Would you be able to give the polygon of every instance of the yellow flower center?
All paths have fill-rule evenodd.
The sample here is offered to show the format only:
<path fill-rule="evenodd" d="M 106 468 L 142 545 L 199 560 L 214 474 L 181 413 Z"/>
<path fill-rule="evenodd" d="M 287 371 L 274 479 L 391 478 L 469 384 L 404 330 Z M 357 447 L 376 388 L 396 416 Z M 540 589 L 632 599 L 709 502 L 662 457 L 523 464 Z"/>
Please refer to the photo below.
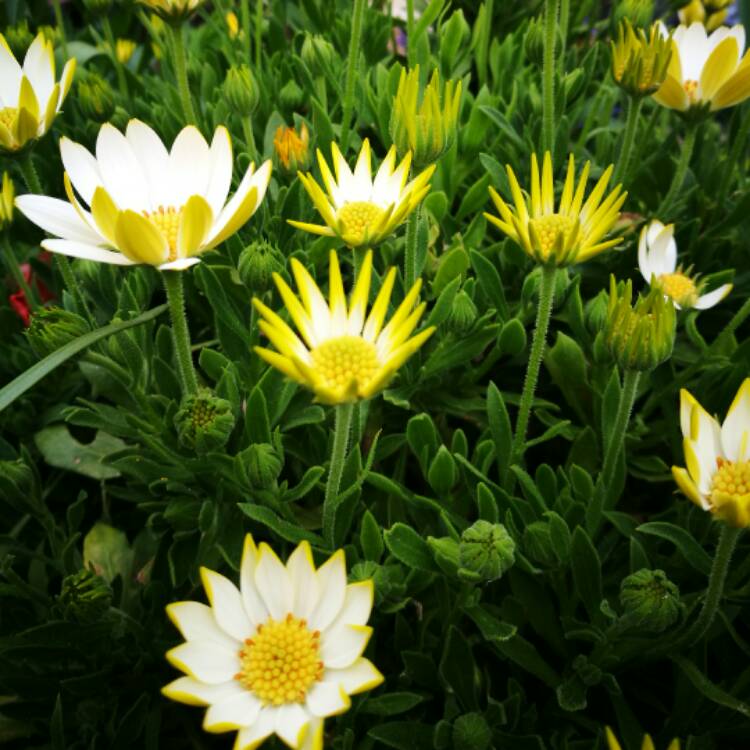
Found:
<path fill-rule="evenodd" d="M 182 212 L 182 208 L 166 207 L 160 206 L 157 210 L 152 212 L 142 211 L 143 215 L 153 223 L 167 240 L 169 248 L 169 261 L 174 261 L 177 257 L 177 251 L 176 251 L 179 228 Z"/>
<path fill-rule="evenodd" d="M 240 653 L 241 671 L 234 677 L 266 704 L 279 705 L 304 701 L 306 694 L 313 684 L 322 678 L 324 666 L 320 658 L 320 633 L 309 629 L 305 620 L 296 618 L 291 613 L 283 620 L 278 621 L 271 619 L 259 626 L 254 637 L 247 639 Z"/>
<path fill-rule="evenodd" d="M 717 458 L 717 468 L 712 480 L 711 497 L 715 504 L 719 505 L 729 499 L 737 500 L 742 498 L 750 493 L 750 461 L 733 462 L 722 458 Z"/>
<path fill-rule="evenodd" d="M 374 346 L 360 337 L 346 335 L 326 341 L 313 349 L 311 353 L 314 368 L 324 381 L 325 385 L 333 389 L 345 388 L 353 379 L 361 386 L 368 383 L 379 368 L 379 364 Z"/>
<path fill-rule="evenodd" d="M 553 214 L 530 220 L 530 226 L 533 227 L 539 245 L 537 249 L 543 259 L 547 259 L 555 248 L 559 242 L 564 245 L 568 237 L 574 226 L 574 220 L 570 217 L 558 214 Z"/>
<path fill-rule="evenodd" d="M 16 120 L 18 109 L 11 107 L 6 107 L 0 110 L 0 124 L 4 125 L 7 129 L 12 131 L 12 129 Z"/>
<path fill-rule="evenodd" d="M 669 274 L 664 274 L 659 277 L 659 283 L 665 295 L 666 295 L 683 307 L 692 307 L 698 299 L 697 287 L 694 281 L 688 276 L 680 272 Z"/>
<path fill-rule="evenodd" d="M 699 84 L 697 80 L 689 79 L 684 82 L 683 87 L 686 93 L 690 103 L 695 103 L 697 99 L 697 92 Z"/>
<path fill-rule="evenodd" d="M 370 202 L 362 201 L 348 202 L 338 210 L 338 217 L 342 227 L 342 235 L 347 244 L 354 247 L 364 244 L 373 234 L 372 230 L 377 229 L 385 213 L 382 208 Z"/>

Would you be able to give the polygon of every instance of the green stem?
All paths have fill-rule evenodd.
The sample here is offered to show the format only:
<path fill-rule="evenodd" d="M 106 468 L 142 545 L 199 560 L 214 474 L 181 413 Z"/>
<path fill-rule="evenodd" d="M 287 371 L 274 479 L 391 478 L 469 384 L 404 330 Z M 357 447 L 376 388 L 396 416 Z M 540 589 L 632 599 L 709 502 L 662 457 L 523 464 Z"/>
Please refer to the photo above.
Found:
<path fill-rule="evenodd" d="M 261 46 L 262 34 L 263 12 L 263 0 L 257 0 L 256 4 L 255 27 L 255 45 L 254 43 L 255 61 L 256 69 L 259 69 L 261 64 Z"/>
<path fill-rule="evenodd" d="M 13 251 L 7 234 L 3 232 L 3 258 L 6 266 L 10 274 L 18 286 L 23 292 L 28 303 L 32 311 L 36 311 L 40 304 L 36 291 L 27 283 L 16 257 Z"/>
<path fill-rule="evenodd" d="M 173 338 L 179 373 L 184 395 L 194 394 L 198 388 L 198 384 L 192 358 L 190 337 L 185 310 L 185 305 L 182 272 L 178 271 L 167 271 L 162 273 L 167 296 L 172 324 Z"/>
<path fill-rule="evenodd" d="M 418 204 L 408 217 L 407 221 L 405 241 L 404 275 L 405 285 L 405 292 L 409 291 L 418 277 L 417 262 L 418 248 L 418 231 L 421 209 L 421 204 Z"/>
<path fill-rule="evenodd" d="M 342 116 L 340 141 L 342 154 L 346 155 L 350 131 L 350 124 L 353 107 L 355 84 L 358 73 L 362 25 L 365 7 L 365 0 L 354 0 L 347 66 Z"/>
<path fill-rule="evenodd" d="M 19 166 L 24 180 L 29 191 L 36 194 L 43 194 L 43 189 L 33 162 L 32 152 L 28 149 L 18 161 Z"/>
<path fill-rule="evenodd" d="M 185 120 L 185 124 L 194 125 L 198 125 L 196 114 L 190 92 L 182 25 L 170 25 L 173 42 L 173 59 L 178 91 Z"/>
<path fill-rule="evenodd" d="M 560 7 L 559 27 L 562 39 L 562 46 L 560 54 L 561 59 L 564 57 L 568 33 L 570 12 L 570 0 L 561 0 Z"/>
<path fill-rule="evenodd" d="M 59 30 L 63 55 L 67 60 L 68 54 L 67 39 L 65 29 L 64 20 L 60 0 L 53 0 L 53 5 L 56 24 Z"/>
<path fill-rule="evenodd" d="M 550 151 L 554 156 L 555 126 L 555 96 L 554 87 L 555 65 L 555 47 L 556 41 L 559 0 L 545 0 L 544 41 L 543 68 L 543 106 L 542 151 Z"/>
<path fill-rule="evenodd" d="M 622 145 L 612 180 L 613 185 L 627 182 L 634 143 L 643 102 L 642 97 L 629 97 L 626 124 Z"/>
<path fill-rule="evenodd" d="M 657 212 L 658 216 L 663 219 L 669 218 L 669 213 L 675 200 L 683 185 L 695 144 L 697 129 L 697 123 L 689 123 L 682 146 L 680 157 L 670 187 L 661 204 Z"/>
<path fill-rule="evenodd" d="M 252 58 L 250 9 L 249 0 L 241 0 L 240 7 L 240 20 L 243 37 L 243 47 L 245 54 L 245 61 L 248 65 Z"/>
<path fill-rule="evenodd" d="M 717 196 L 717 204 L 720 208 L 724 205 L 733 178 L 736 172 L 735 167 L 741 163 L 741 154 L 750 131 L 750 111 L 746 108 L 741 119 L 741 123 L 734 140 L 726 163 L 723 172 L 723 176 Z"/>
<path fill-rule="evenodd" d="M 103 28 L 106 40 L 110 50 L 110 57 L 115 68 L 118 82 L 118 86 L 120 93 L 125 99 L 129 99 L 129 93 L 123 65 L 122 65 L 117 57 L 116 41 L 108 15 L 104 15 L 102 21 Z"/>
<path fill-rule="evenodd" d="M 511 454 L 511 464 L 516 464 L 520 462 L 523 456 L 528 425 L 546 341 L 547 332 L 551 316 L 554 299 L 556 272 L 555 266 L 541 266 L 541 281 L 539 289 L 539 299 L 534 332 L 524 382 L 516 424 Z"/>
<path fill-rule="evenodd" d="M 243 116 L 241 119 L 243 133 L 247 148 L 248 154 L 252 162 L 257 162 L 257 152 L 253 130 L 252 121 L 251 116 Z"/>
<path fill-rule="evenodd" d="M 345 462 L 354 407 L 354 403 L 342 403 L 335 406 L 335 428 L 323 509 L 323 530 L 324 538 L 331 548 L 334 546 L 334 523 L 340 484 Z"/>
<path fill-rule="evenodd" d="M 494 10 L 494 0 L 485 0 L 484 7 L 484 23 L 480 31 L 481 36 L 479 42 L 476 59 L 478 78 L 480 87 L 485 84 L 487 77 L 487 65 L 491 34 L 492 34 L 492 21 Z"/>
<path fill-rule="evenodd" d="M 407 61 L 409 68 L 414 67 L 416 60 L 416 46 L 413 42 L 415 38 L 414 36 L 415 28 L 414 0 L 407 0 L 407 27 L 406 31 L 407 37 Z"/>

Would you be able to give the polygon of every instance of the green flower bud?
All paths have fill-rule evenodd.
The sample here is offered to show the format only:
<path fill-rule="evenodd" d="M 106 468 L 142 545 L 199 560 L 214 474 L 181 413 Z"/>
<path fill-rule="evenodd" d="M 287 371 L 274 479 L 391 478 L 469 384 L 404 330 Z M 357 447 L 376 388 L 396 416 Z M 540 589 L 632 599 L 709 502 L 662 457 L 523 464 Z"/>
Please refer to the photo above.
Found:
<path fill-rule="evenodd" d="M 33 351 L 40 359 L 50 354 L 71 341 L 87 333 L 91 330 L 86 320 L 74 312 L 55 307 L 41 309 L 32 315 L 30 324 L 26 331 L 26 336 Z"/>
<path fill-rule="evenodd" d="M 446 322 L 448 329 L 459 337 L 468 333 L 473 326 L 477 318 L 477 308 L 470 296 L 464 290 L 460 290 L 453 300 L 450 313 Z"/>
<path fill-rule="evenodd" d="M 279 101 L 282 108 L 289 111 L 297 110 L 302 104 L 305 98 L 304 92 L 294 80 L 290 79 L 282 88 L 279 92 Z"/>
<path fill-rule="evenodd" d="M 620 602 L 624 610 L 624 616 L 636 626 L 658 634 L 669 628 L 679 619 L 682 609 L 678 587 L 670 581 L 662 570 L 641 569 L 625 578 L 620 586 Z"/>
<path fill-rule="evenodd" d="M 202 389 L 197 393 L 184 398 L 175 416 L 174 420 L 180 442 L 184 447 L 194 449 L 196 453 L 203 454 L 222 447 L 226 444 L 234 427 L 235 419 L 228 401 L 216 396 L 208 389 Z"/>
<path fill-rule="evenodd" d="M 227 72 L 223 87 L 223 92 L 231 110 L 241 117 L 251 117 L 257 109 L 260 99 L 260 94 L 257 82 L 248 65 L 231 66 Z"/>
<path fill-rule="evenodd" d="M 670 299 L 666 298 L 658 286 L 651 288 L 647 296 L 640 296 L 632 306 L 632 281 L 617 284 L 612 275 L 610 286 L 610 295 L 605 333 L 607 344 L 614 358 L 622 369 L 645 371 L 653 369 L 668 358 L 672 351 L 675 337 L 676 317 L 674 305 Z"/>
<path fill-rule="evenodd" d="M 331 68 L 336 55 L 333 45 L 322 36 L 306 33 L 301 50 L 301 56 L 303 61 L 314 76 L 323 76 L 327 70 Z"/>
<path fill-rule="evenodd" d="M 654 12 L 654 0 L 621 0 L 616 6 L 614 13 L 614 19 L 617 24 L 622 20 L 626 19 L 631 22 L 634 26 L 645 26 L 649 24 L 653 18 Z"/>
<path fill-rule="evenodd" d="M 271 444 L 265 443 L 257 443 L 251 445 L 237 456 L 243 477 L 249 486 L 259 489 L 267 489 L 273 486 L 281 471 L 283 464 L 283 460 Z"/>
<path fill-rule="evenodd" d="M 238 272 L 243 283 L 251 290 L 258 293 L 265 291 L 269 288 L 273 272 L 280 270 L 281 265 L 279 251 L 267 241 L 261 240 L 252 243 L 243 249 L 238 262 Z"/>
<path fill-rule="evenodd" d="M 2 189 L 0 192 L 0 231 L 4 230 L 12 224 L 13 216 L 15 191 L 13 183 L 8 173 L 4 171 L 2 181 Z"/>
<path fill-rule="evenodd" d="M 594 335 L 603 329 L 606 324 L 609 298 L 605 290 L 601 290 L 595 297 L 587 302 L 585 306 L 584 315 L 585 323 L 589 332 Z"/>
<path fill-rule="evenodd" d="M 398 89 L 394 99 L 389 128 L 391 137 L 400 157 L 411 151 L 414 169 L 418 171 L 436 162 L 441 155 L 451 147 L 456 137 L 461 94 L 461 82 L 450 80 L 441 85 L 439 73 L 435 70 L 420 99 L 419 65 L 409 72 L 402 68 Z"/>
<path fill-rule="evenodd" d="M 113 92 L 108 82 L 96 73 L 88 73 L 85 78 L 81 79 L 77 85 L 79 104 L 84 115 L 95 122 L 101 123 L 108 122 L 115 110 L 115 100 Z"/>
<path fill-rule="evenodd" d="M 107 612 L 111 606 L 113 595 L 112 589 L 104 579 L 90 570 L 84 569 L 77 573 L 67 576 L 63 579 L 61 592 L 57 598 L 57 604 L 64 619 L 70 621 L 78 623 L 92 623 L 101 619 Z"/>
<path fill-rule="evenodd" d="M 483 716 L 478 713 L 469 713 L 461 716 L 456 719 L 453 725 L 453 747 L 457 750 L 486 750 L 491 746 L 492 736 L 492 730 Z"/>
<path fill-rule="evenodd" d="M 615 83 L 633 97 L 645 97 L 657 91 L 665 80 L 672 52 L 672 40 L 662 36 L 656 24 L 652 25 L 648 35 L 640 28 L 637 33 L 626 18 L 619 25 L 616 37 L 610 44 L 611 50 L 611 68 Z"/>
<path fill-rule="evenodd" d="M 516 356 L 522 352 L 525 348 L 527 343 L 527 334 L 523 325 L 519 319 L 512 318 L 503 324 L 499 337 L 498 343 L 502 352 L 510 356 Z"/>
<path fill-rule="evenodd" d="M 531 63 L 540 66 L 543 64 L 544 51 L 544 20 L 543 16 L 539 16 L 530 20 L 524 39 L 524 51 L 527 58 Z M 562 49 L 562 36 L 559 27 L 556 27 L 555 42 L 555 55 Z"/>
<path fill-rule="evenodd" d="M 477 582 L 482 581 L 492 581 L 501 577 L 515 563 L 515 543 L 502 524 L 493 524 L 484 520 L 479 520 L 463 532 L 459 548 L 459 575 L 464 579 Z"/>
<path fill-rule="evenodd" d="M 4 34 L 10 48 L 16 58 L 22 60 L 27 50 L 33 41 L 34 37 L 29 28 L 27 20 L 24 20 L 15 25 L 4 29 Z"/>

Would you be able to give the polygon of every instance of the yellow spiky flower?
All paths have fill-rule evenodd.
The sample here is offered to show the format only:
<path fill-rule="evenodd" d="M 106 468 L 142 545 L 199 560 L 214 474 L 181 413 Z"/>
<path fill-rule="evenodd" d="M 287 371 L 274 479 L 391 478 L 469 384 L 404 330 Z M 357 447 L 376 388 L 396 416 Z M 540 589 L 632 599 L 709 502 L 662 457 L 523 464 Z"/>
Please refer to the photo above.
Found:
<path fill-rule="evenodd" d="M 605 730 L 609 750 L 623 750 L 617 738 L 613 732 L 608 726 Z M 646 734 L 643 739 L 641 750 L 655 750 L 655 747 L 650 735 Z M 678 739 L 673 739 L 666 750 L 680 750 L 680 743 Z"/>
<path fill-rule="evenodd" d="M 413 211 L 430 189 L 429 181 L 434 171 L 434 164 L 428 167 L 407 184 L 411 159 L 409 152 L 396 167 L 396 148 L 390 149 L 373 179 L 371 164 L 370 142 L 365 138 L 353 173 L 335 142 L 331 144 L 335 178 L 321 152 L 316 152 L 327 195 L 309 172 L 298 176 L 326 225 L 321 225 L 289 220 L 291 225 L 309 232 L 325 236 L 337 236 L 349 247 L 372 247 L 388 237 Z"/>
<path fill-rule="evenodd" d="M 255 347 L 259 356 L 293 380 L 314 392 L 318 401 L 329 404 L 347 403 L 370 398 L 386 387 L 399 368 L 434 333 L 435 327 L 429 327 L 409 339 L 424 311 L 426 303 L 415 306 L 422 282 L 416 282 L 388 322 L 384 325 L 397 269 L 391 268 L 384 277 L 380 290 L 367 317 L 366 313 L 372 275 L 372 250 L 367 253 L 347 306 L 337 254 L 331 250 L 329 266 L 330 280 L 328 302 L 324 297 L 313 278 L 299 261 L 292 259 L 291 263 L 299 294 L 298 298 L 278 274 L 274 274 L 274 279 L 288 311 L 298 331 L 299 336 L 275 313 L 258 299 L 252 301 L 261 315 L 260 328 L 278 351 Z"/>
<path fill-rule="evenodd" d="M 285 171 L 295 172 L 301 169 L 306 169 L 309 165 L 309 131 L 305 123 L 302 123 L 298 133 L 295 127 L 280 126 L 275 130 L 273 144 L 278 163 Z"/>
<path fill-rule="evenodd" d="M 624 19 L 619 25 L 616 39 L 611 42 L 612 71 L 615 82 L 629 94 L 635 97 L 646 96 L 658 90 L 665 78 L 672 53 L 671 40 L 662 36 L 656 23 L 650 29 L 648 35 L 641 29 L 636 32 L 628 20 Z"/>
<path fill-rule="evenodd" d="M 493 187 L 488 189 L 500 216 L 484 213 L 485 217 L 513 240 L 532 258 L 542 265 L 564 266 L 585 261 L 619 243 L 621 238 L 603 240 L 614 225 L 627 195 L 619 184 L 604 198 L 613 169 L 613 164 L 606 169 L 585 201 L 584 197 L 591 164 L 586 161 L 576 187 L 574 156 L 570 154 L 567 173 L 559 205 L 555 207 L 554 185 L 551 155 L 546 151 L 540 176 L 536 154 L 531 156 L 531 191 L 528 200 L 522 191 L 512 167 L 506 167 L 514 203 L 513 207 L 509 206 Z"/>

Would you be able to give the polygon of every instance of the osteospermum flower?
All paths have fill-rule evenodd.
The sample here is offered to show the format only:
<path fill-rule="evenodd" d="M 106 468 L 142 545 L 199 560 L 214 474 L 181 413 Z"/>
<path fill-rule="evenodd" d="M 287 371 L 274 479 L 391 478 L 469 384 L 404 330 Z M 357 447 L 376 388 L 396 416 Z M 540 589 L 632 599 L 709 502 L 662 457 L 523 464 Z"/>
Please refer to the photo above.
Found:
<path fill-rule="evenodd" d="M 639 242 L 638 261 L 641 274 L 649 284 L 657 284 L 677 308 L 692 308 L 703 310 L 712 307 L 726 297 L 733 288 L 733 284 L 725 284 L 706 294 L 700 294 L 701 285 L 696 276 L 690 274 L 689 270 L 684 270 L 677 265 L 677 247 L 674 238 L 674 225 L 663 225 L 659 220 L 654 220 L 642 229 Z"/>
<path fill-rule="evenodd" d="M 323 719 L 349 710 L 350 696 L 374 688 L 382 682 L 383 676 L 362 654 L 373 630 L 366 625 L 373 603 L 373 585 L 371 579 L 347 585 L 344 551 L 340 550 L 316 571 L 308 542 L 302 542 L 284 565 L 266 543 L 257 547 L 249 534 L 245 541 L 241 565 L 239 590 L 226 577 L 202 567 L 201 578 L 211 606 L 189 600 L 168 605 L 167 613 L 187 641 L 166 653 L 171 664 L 186 673 L 161 690 L 168 698 L 192 705 L 208 706 L 202 727 L 209 732 L 238 731 L 235 750 L 251 750 L 275 733 L 291 748 L 322 748 Z"/>
<path fill-rule="evenodd" d="M 180 270 L 200 261 L 198 254 L 217 246 L 246 223 L 261 203 L 270 178 L 271 162 L 267 161 L 256 172 L 252 163 L 233 196 L 227 201 L 232 175 L 232 146 L 226 127 L 217 127 L 210 147 L 196 128 L 189 126 L 180 131 L 169 152 L 153 129 L 138 120 L 130 120 L 125 135 L 107 123 L 100 129 L 96 145 L 96 157 L 82 146 L 66 138 L 61 139 L 60 146 L 65 173 L 65 187 L 69 202 L 45 196 L 25 195 L 16 199 L 16 205 L 29 219 L 57 238 L 44 240 L 42 246 L 51 251 L 71 256 L 120 265 L 149 264 L 164 270 Z M 76 192 L 89 208 L 79 202 Z"/>
<path fill-rule="evenodd" d="M 687 468 L 673 466 L 672 471 L 674 478 L 682 492 L 696 504 L 716 517 L 740 528 L 750 526 L 750 378 L 743 382 L 722 424 L 712 417 L 687 390 L 681 390 L 680 417 L 685 458 Z"/>
<path fill-rule="evenodd" d="M 587 161 L 575 186 L 575 160 L 570 154 L 567 173 L 559 205 L 555 208 L 554 185 L 551 155 L 546 151 L 540 178 L 536 154 L 531 156 L 531 192 L 528 200 L 522 192 L 514 172 L 510 165 L 506 167 L 514 203 L 511 208 L 491 186 L 489 190 L 500 217 L 485 212 L 485 217 L 510 237 L 529 255 L 541 264 L 563 266 L 587 260 L 620 242 L 621 238 L 602 241 L 618 219 L 621 207 L 627 195 L 619 184 L 604 198 L 613 169 L 612 164 L 606 169 L 584 203 L 584 196 L 591 163 Z"/>
<path fill-rule="evenodd" d="M 416 282 L 386 325 L 384 325 L 396 273 L 395 267 L 387 273 L 369 314 L 365 317 L 372 273 L 372 252 L 368 251 L 347 307 L 337 255 L 332 250 L 329 263 L 330 289 L 328 303 L 313 279 L 299 261 L 292 259 L 292 268 L 299 292 L 299 299 L 277 273 L 274 279 L 284 302 L 299 332 L 299 336 L 275 313 L 257 299 L 252 300 L 262 317 L 259 327 L 279 351 L 256 347 L 256 351 L 263 359 L 295 381 L 314 391 L 319 402 L 337 404 L 370 398 L 385 387 L 399 368 L 435 332 L 432 326 L 409 338 L 425 310 L 425 302 L 413 309 L 422 283 Z"/>
<path fill-rule="evenodd" d="M 371 152 L 369 142 L 366 138 L 359 153 L 354 172 L 352 172 L 336 144 L 331 143 L 335 178 L 319 149 L 317 155 L 322 176 L 327 192 L 327 196 L 310 173 L 298 175 L 324 222 L 325 226 L 290 220 L 290 225 L 323 236 L 337 236 L 350 247 L 370 247 L 382 241 L 407 218 L 429 191 L 429 181 L 434 169 L 434 165 L 427 168 L 406 185 L 412 156 L 408 153 L 396 168 L 396 151 L 394 147 L 390 149 L 373 179 L 371 165 Z"/>
<path fill-rule="evenodd" d="M 605 729 L 609 750 L 623 750 L 617 738 L 613 732 L 608 726 Z M 655 746 L 649 734 L 646 734 L 643 739 L 641 750 L 655 750 Z M 678 739 L 673 739 L 666 750 L 680 750 L 680 743 Z"/>
<path fill-rule="evenodd" d="M 48 131 L 70 88 L 75 70 L 75 59 L 67 60 L 60 81 L 55 82 L 55 63 L 52 43 L 40 32 L 27 50 L 22 67 L 16 60 L 4 36 L 0 32 L 0 151 L 17 151 L 30 142 L 42 136 Z"/>
<path fill-rule="evenodd" d="M 681 25 L 673 32 L 672 41 L 673 51 L 664 83 L 653 96 L 656 101 L 666 107 L 685 112 L 693 108 L 705 108 L 714 111 L 735 105 L 750 97 L 750 55 L 745 51 L 745 31 L 742 25 L 718 28 L 709 35 L 702 23 L 695 22 L 687 26 Z M 659 27 L 663 37 L 669 35 L 665 26 L 660 23 Z"/>

